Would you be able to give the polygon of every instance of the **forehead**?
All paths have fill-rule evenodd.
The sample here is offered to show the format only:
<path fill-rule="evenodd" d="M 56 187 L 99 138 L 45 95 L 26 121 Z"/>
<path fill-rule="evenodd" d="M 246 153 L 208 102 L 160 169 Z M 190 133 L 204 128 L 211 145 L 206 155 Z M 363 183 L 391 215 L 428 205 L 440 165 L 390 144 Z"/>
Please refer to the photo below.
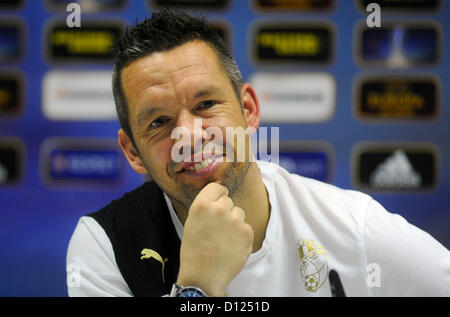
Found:
<path fill-rule="evenodd" d="M 196 84 L 202 84 L 202 82 L 210 80 L 219 81 L 226 79 L 226 76 L 222 70 L 215 51 L 207 44 L 201 41 L 192 41 L 165 52 L 157 52 L 134 61 L 122 70 L 122 85 L 129 104 L 134 104 L 134 106 L 138 106 L 141 100 L 151 97 L 155 97 L 165 93 L 179 91 L 186 87 L 194 88 Z"/>

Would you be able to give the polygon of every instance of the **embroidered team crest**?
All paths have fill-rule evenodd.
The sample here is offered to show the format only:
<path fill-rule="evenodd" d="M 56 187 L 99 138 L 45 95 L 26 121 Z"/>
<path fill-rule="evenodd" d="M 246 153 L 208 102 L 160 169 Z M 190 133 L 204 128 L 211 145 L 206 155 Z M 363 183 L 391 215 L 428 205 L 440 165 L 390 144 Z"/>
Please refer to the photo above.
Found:
<path fill-rule="evenodd" d="M 328 274 L 328 265 L 326 251 L 320 244 L 313 240 L 302 239 L 298 241 L 298 249 L 299 255 L 301 262 L 300 272 L 305 286 L 306 291 L 311 292 L 316 292 L 325 282 L 327 278 Z"/>

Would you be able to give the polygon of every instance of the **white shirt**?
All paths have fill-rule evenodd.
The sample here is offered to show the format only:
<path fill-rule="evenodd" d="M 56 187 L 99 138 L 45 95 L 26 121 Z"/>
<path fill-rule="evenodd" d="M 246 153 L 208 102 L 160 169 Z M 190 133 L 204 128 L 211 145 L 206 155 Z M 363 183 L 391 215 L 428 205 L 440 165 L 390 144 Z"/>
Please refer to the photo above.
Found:
<path fill-rule="evenodd" d="M 410 224 L 400 216 L 389 213 L 368 195 L 353 190 L 344 190 L 328 184 L 289 173 L 281 167 L 258 160 L 258 165 L 269 196 L 271 208 L 265 239 L 260 250 L 250 255 L 243 269 L 227 287 L 227 296 L 331 296 L 328 272 L 332 269 L 338 271 L 346 296 L 450 296 L 450 252 L 427 233 Z M 104 230 L 93 218 L 86 216 L 80 218 L 70 242 L 67 255 L 69 296 L 133 296 L 117 266 L 112 246 Z M 182 239 L 183 228 L 166 194 L 166 201 L 178 236 Z"/>

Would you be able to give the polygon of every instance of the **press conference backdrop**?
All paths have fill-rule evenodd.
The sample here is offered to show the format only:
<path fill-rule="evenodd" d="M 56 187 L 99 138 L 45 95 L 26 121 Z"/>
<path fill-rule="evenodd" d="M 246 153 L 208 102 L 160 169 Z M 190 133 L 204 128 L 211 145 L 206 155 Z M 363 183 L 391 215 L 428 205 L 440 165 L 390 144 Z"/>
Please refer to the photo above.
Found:
<path fill-rule="evenodd" d="M 127 25 L 148 16 L 159 6 L 180 4 L 194 12 L 204 11 L 230 47 L 241 69 L 244 79 L 252 83 L 260 99 L 263 124 L 270 136 L 270 127 L 279 127 L 280 149 L 279 164 L 291 171 L 345 188 L 359 190 L 370 194 L 390 211 L 401 215 L 413 224 L 428 232 L 445 246 L 450 249 L 450 114 L 449 1 L 256 0 L 252 1 L 202 0 L 190 1 L 168 0 L 129 1 L 123 0 L 82 0 L 81 28 L 69 28 L 66 23 L 68 0 L 29 1 L 0 1 L 0 296 L 67 296 L 65 259 L 68 242 L 80 216 L 97 210 L 142 183 L 143 179 L 129 168 L 117 146 L 116 138 L 118 127 L 110 86 L 111 64 L 108 50 Z M 381 27 L 366 27 L 367 5 L 372 2 L 381 4 Z"/>

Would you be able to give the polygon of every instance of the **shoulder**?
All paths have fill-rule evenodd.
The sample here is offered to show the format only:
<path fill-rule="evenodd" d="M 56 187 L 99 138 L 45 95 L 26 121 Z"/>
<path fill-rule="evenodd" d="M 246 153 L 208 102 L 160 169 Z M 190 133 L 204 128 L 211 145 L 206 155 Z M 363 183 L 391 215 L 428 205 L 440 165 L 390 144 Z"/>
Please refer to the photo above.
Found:
<path fill-rule="evenodd" d="M 143 262 L 140 258 L 141 251 L 145 248 L 150 248 L 171 259 L 166 271 L 167 276 L 173 279 L 174 271 L 178 263 L 179 249 L 179 241 L 172 223 L 163 193 L 153 182 L 149 182 L 136 189 L 123 195 L 120 199 L 115 200 L 103 208 L 80 219 L 70 242 L 67 258 L 68 263 L 78 263 L 85 268 L 82 277 L 87 285 L 97 283 L 94 294 L 132 294 L 136 296 L 153 296 L 167 293 L 166 286 L 160 283 L 161 275 L 160 267 L 155 262 Z M 141 281 L 156 281 L 149 284 Z"/>
<path fill-rule="evenodd" d="M 380 277 L 378 285 L 374 290 L 375 295 L 390 296 L 449 296 L 450 274 L 450 252 L 428 233 L 413 225 L 399 215 L 387 212 L 378 202 L 372 201 L 369 206 L 364 229 L 364 237 L 367 263 L 373 265 L 378 269 Z"/>
<path fill-rule="evenodd" d="M 139 237 L 151 235 L 157 238 L 156 230 L 158 226 L 167 225 L 166 216 L 168 216 L 167 205 L 162 190 L 153 182 L 146 182 L 141 186 L 125 194 L 120 198 L 112 202 L 103 208 L 88 215 L 96 220 L 105 231 L 111 239 L 130 239 L 134 241 Z"/>
<path fill-rule="evenodd" d="M 127 210 L 127 218 L 130 218 L 130 213 L 138 213 L 147 210 L 150 202 L 155 201 L 155 196 L 163 197 L 162 192 L 157 185 L 153 182 L 147 182 L 139 187 L 125 194 L 120 198 L 112 201 L 107 205 L 101 209 L 88 215 L 93 218 L 100 222 L 106 218 L 115 217 L 119 217 L 124 216 L 123 209 Z"/>
<path fill-rule="evenodd" d="M 292 174 L 283 168 L 274 164 L 257 161 L 260 168 L 263 178 L 273 183 L 279 197 L 283 200 L 288 200 L 300 205 L 304 213 L 309 211 L 316 213 L 322 211 L 326 214 L 332 215 L 332 214 L 344 217 L 348 216 L 354 220 L 360 222 L 364 221 L 365 214 L 370 203 L 373 200 L 371 196 L 355 190 L 343 189 L 333 185 L 295 174 Z"/>
<path fill-rule="evenodd" d="M 98 297 L 109 296 L 132 296 L 130 289 L 124 280 L 116 263 L 115 255 L 110 241 L 104 230 L 92 217 L 86 216 L 80 218 L 70 240 L 69 245 L 67 250 L 66 261 L 68 295 L 77 297 L 92 296 Z"/>

